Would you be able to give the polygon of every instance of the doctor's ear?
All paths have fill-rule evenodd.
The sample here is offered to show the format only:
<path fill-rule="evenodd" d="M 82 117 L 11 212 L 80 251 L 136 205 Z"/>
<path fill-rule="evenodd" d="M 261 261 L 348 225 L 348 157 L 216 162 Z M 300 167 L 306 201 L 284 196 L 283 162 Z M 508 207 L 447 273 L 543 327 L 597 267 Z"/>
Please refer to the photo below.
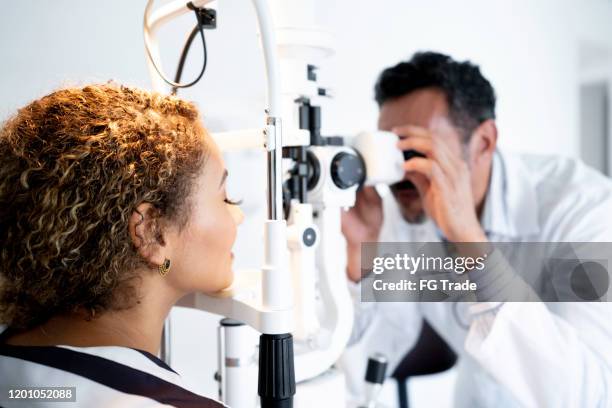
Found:
<path fill-rule="evenodd" d="M 469 142 L 471 155 L 473 157 L 490 157 L 495 150 L 497 142 L 497 129 L 495 121 L 492 118 L 481 123 L 474 131 Z"/>
<path fill-rule="evenodd" d="M 148 263 L 152 265 L 159 265 L 163 263 L 165 259 L 166 242 L 162 228 L 162 219 L 160 211 L 150 203 L 141 203 L 132 213 L 129 220 L 129 233 L 132 243 L 141 257 Z"/>

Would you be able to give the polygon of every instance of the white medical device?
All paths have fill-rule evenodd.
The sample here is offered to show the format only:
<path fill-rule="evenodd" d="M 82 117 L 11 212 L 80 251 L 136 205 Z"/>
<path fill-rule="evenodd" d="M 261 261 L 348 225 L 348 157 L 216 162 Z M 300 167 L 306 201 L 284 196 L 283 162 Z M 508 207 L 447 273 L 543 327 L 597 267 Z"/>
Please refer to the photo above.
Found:
<path fill-rule="evenodd" d="M 334 382 L 334 395 L 325 396 L 338 400 L 325 406 L 345 406 L 344 383 L 341 373 L 330 370 L 345 348 L 352 329 L 353 309 L 346 283 L 346 244 L 341 231 L 341 211 L 354 205 L 356 191 L 361 184 L 392 183 L 403 179 L 402 154 L 395 146 L 398 136 L 383 132 L 362 133 L 354 139 L 354 147 L 345 145 L 342 138 L 326 138 L 320 134 L 321 110 L 313 101 L 327 91 L 317 86 L 315 64 L 333 53 L 330 36 L 316 27 L 314 3 L 306 0 L 251 0 L 257 15 L 267 77 L 267 116 L 260 129 L 248 129 L 212 134 L 222 151 L 240 148 L 261 148 L 267 151 L 267 192 L 268 218 L 265 224 L 264 263 L 259 270 L 237 271 L 234 285 L 215 295 L 196 294 L 190 301 L 191 307 L 229 317 L 222 320 L 219 332 L 219 398 L 231 408 L 255 408 L 258 394 L 261 407 L 292 407 L 296 386 L 307 381 Z M 153 0 L 149 0 L 145 10 L 144 33 L 150 74 L 156 91 L 167 93 L 169 88 L 160 75 L 162 67 L 155 33 L 161 25 L 191 10 L 204 7 L 211 0 L 173 1 L 153 10 Z M 250 336 L 245 324 L 262 333 L 259 340 L 259 359 L 254 359 L 258 341 Z M 291 163 L 290 168 L 282 169 L 283 158 Z"/>

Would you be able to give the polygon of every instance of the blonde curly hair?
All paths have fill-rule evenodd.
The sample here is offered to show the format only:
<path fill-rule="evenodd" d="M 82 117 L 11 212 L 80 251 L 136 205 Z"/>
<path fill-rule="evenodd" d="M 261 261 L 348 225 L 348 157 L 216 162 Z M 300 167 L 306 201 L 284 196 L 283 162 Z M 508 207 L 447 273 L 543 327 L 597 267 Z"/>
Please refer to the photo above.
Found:
<path fill-rule="evenodd" d="M 195 106 L 181 99 L 110 83 L 59 90 L 29 104 L 4 123 L 0 131 L 0 322 L 14 328 L 31 328 L 57 314 L 86 310 L 94 317 L 106 311 L 132 307 L 137 301 L 138 267 L 144 265 L 130 239 L 127 221 L 140 203 L 151 203 L 158 211 L 160 216 L 183 227 L 188 219 L 190 195 L 196 178 L 202 170 L 208 154 L 206 134 Z"/>

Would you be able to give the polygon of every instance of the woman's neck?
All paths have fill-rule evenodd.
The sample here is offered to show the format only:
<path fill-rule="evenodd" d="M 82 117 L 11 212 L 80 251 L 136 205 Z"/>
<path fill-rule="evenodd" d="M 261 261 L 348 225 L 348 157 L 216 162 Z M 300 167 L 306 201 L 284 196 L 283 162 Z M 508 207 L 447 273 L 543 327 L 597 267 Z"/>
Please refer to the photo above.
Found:
<path fill-rule="evenodd" d="M 165 320 L 171 308 L 181 295 L 175 291 L 170 290 L 158 276 L 152 276 L 147 279 L 143 279 L 140 290 L 143 295 L 139 303 L 128 309 L 117 311 L 108 311 L 98 317 L 87 319 L 84 314 L 59 315 L 53 317 L 43 324 L 29 330 L 13 335 L 7 339 L 6 344 L 39 346 L 50 345 L 67 345 L 79 347 L 108 346 L 123 346 L 147 351 L 153 354 L 157 354 L 159 350 L 163 326 Z"/>

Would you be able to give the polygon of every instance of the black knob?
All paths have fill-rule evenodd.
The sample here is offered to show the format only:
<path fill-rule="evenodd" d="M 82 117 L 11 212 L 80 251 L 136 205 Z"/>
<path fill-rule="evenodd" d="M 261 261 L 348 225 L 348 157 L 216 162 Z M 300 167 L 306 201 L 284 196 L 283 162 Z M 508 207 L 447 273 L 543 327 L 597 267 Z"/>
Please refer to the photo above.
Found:
<path fill-rule="evenodd" d="M 310 227 L 305 229 L 302 236 L 302 240 L 305 246 L 309 247 L 313 245 L 316 241 L 317 237 L 316 231 L 312 228 L 311 229 Z"/>
<path fill-rule="evenodd" d="M 288 333 L 275 335 L 263 334 L 260 337 L 259 364 L 258 391 L 262 408 L 291 408 L 293 405 L 293 396 L 296 391 L 294 364 L 293 341 L 292 335 Z"/>
<path fill-rule="evenodd" d="M 307 186 L 308 190 L 312 190 L 316 186 L 320 179 L 321 167 L 320 163 L 317 157 L 311 151 L 307 151 Z"/>
<path fill-rule="evenodd" d="M 332 159 L 331 166 L 331 174 L 334 184 L 341 189 L 346 189 L 358 184 L 362 183 L 365 178 L 365 167 L 362 159 L 356 155 L 345 152 L 340 152 Z"/>
<path fill-rule="evenodd" d="M 366 382 L 377 384 L 383 384 L 385 377 L 387 366 L 387 360 L 385 356 L 378 353 L 373 355 L 368 359 L 368 363 L 366 373 Z"/>

